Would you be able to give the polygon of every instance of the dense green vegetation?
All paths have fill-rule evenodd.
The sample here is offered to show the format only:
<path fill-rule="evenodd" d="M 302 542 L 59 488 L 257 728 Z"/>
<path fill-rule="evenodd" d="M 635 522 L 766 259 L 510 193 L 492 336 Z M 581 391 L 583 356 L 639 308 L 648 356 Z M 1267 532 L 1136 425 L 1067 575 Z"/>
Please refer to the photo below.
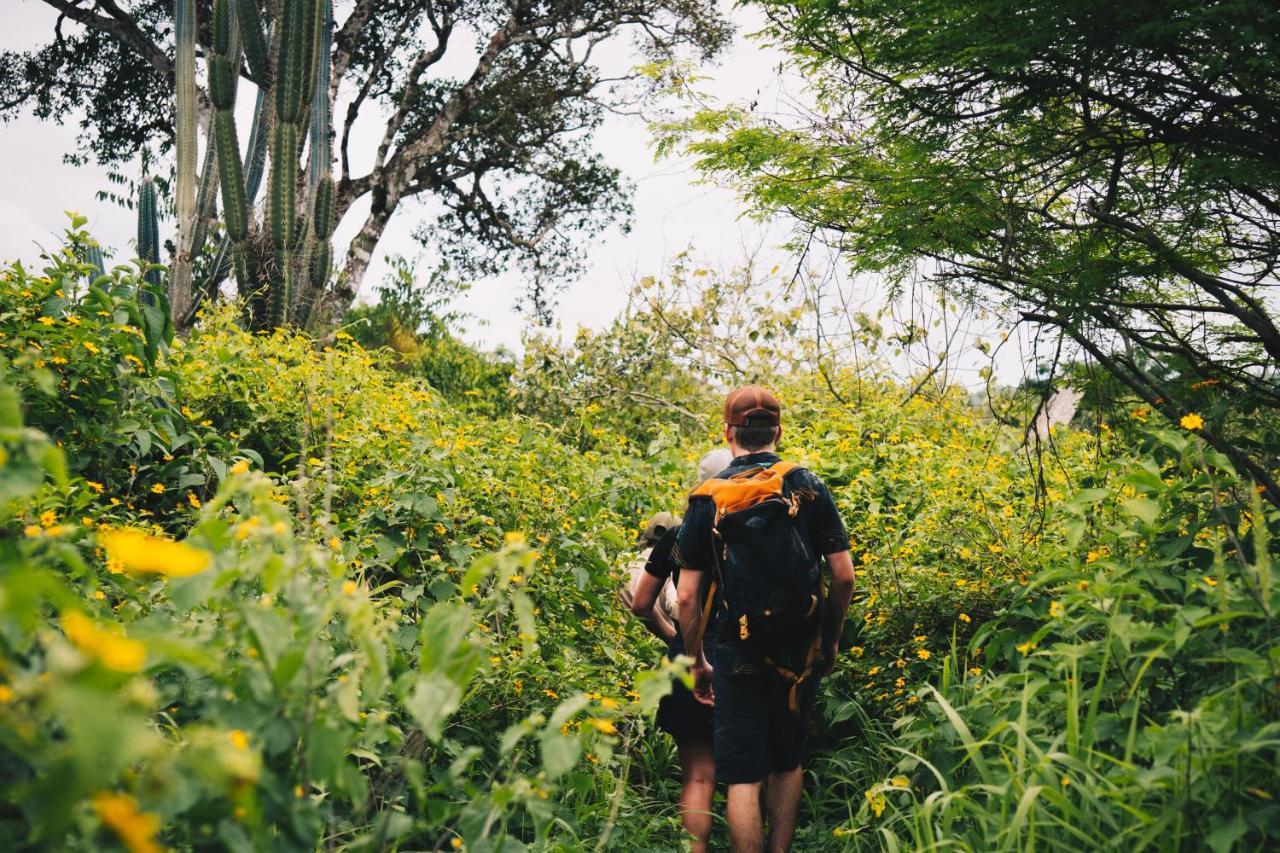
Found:
<path fill-rule="evenodd" d="M 703 413 L 706 432 L 638 440 L 605 421 L 580 435 L 538 418 L 453 404 L 405 369 L 402 353 L 364 349 L 344 331 L 325 344 L 295 332 L 245 333 L 230 309 L 206 316 L 189 340 L 170 338 L 135 270 L 120 267 L 86 285 L 85 234 L 76 230 L 40 272 L 10 266 L 0 282 L 5 375 L 0 703 L 6 847 L 62 843 L 310 849 L 319 846 L 497 849 L 678 848 L 673 749 L 648 718 L 663 685 L 657 648 L 615 605 L 615 591 L 637 527 L 651 509 L 678 506 L 697 457 L 713 441 L 714 395 L 682 401 Z M 956 397 L 910 399 L 894 384 L 863 385 L 858 405 L 841 405 L 812 376 L 774 376 L 788 407 L 787 453 L 827 479 L 850 526 L 862 585 L 839 666 L 824 690 L 810 765 L 816 777 L 798 843 L 803 849 L 933 845 L 1095 847 L 1262 846 L 1276 824 L 1276 579 L 1267 544 L 1278 519 L 1190 429 L 1150 427 L 1144 409 L 1095 433 L 1058 430 L 1056 458 L 1043 470 L 1018 448 L 1021 437 Z"/>
<path fill-rule="evenodd" d="M 75 215 L 58 249 L 0 274 L 0 849 L 601 851 L 681 849 L 676 749 L 653 725 L 653 709 L 688 661 L 670 661 L 617 600 L 646 517 L 682 506 L 701 454 L 720 442 L 720 394 L 748 380 L 770 384 L 784 401 L 784 454 L 825 479 L 850 530 L 859 590 L 814 722 L 798 850 L 1267 850 L 1280 838 L 1279 336 L 1273 308 L 1280 258 L 1276 9 L 1255 0 L 1147 3 L 911 0 L 748 4 L 765 16 L 760 34 L 811 87 L 788 113 L 706 103 L 657 128 L 659 153 L 682 150 L 739 191 L 753 213 L 797 226 L 791 269 L 701 270 L 688 252 L 636 284 L 625 310 L 602 330 L 529 331 L 518 355 L 469 346 L 452 306 L 466 277 L 526 264 L 525 308 L 545 321 L 558 283 L 583 260 L 581 235 L 629 213 L 625 179 L 590 149 L 603 114 L 658 86 L 688 95 L 698 79 L 684 59 L 715 55 L 730 36 L 716 4 L 698 0 L 494 4 L 225 0 L 50 3 L 61 15 L 53 44 L 0 55 L 0 81 L 14 84 L 0 120 L 29 105 L 49 116 L 88 97 L 81 152 L 116 165 L 144 147 L 135 263 L 113 266 Z M 419 234 L 446 259 L 426 277 L 398 258 L 373 304 L 352 304 L 375 248 L 402 201 L 434 196 L 444 212 Z M 367 174 L 353 174 L 347 145 L 355 121 L 381 107 L 383 141 Z M 644 62 L 618 79 L 599 73 L 593 48 L 632 33 Z M 458 79 L 433 70 L 465 31 L 487 45 Z M 1031 341 L 1016 390 L 994 384 L 1001 349 Z M 367 219 L 335 262 L 333 227 L 366 197 Z M 243 150 L 235 115 L 251 85 L 259 94 Z M 1053 394 L 1078 391 L 1079 410 L 1050 427 Z M 861 292 L 842 272 L 874 277 L 884 292 Z M 170 200 L 178 222 L 172 241 L 159 227 Z M 820 246 L 843 270 L 812 270 Z M 172 153 L 173 179 L 146 172 Z"/>

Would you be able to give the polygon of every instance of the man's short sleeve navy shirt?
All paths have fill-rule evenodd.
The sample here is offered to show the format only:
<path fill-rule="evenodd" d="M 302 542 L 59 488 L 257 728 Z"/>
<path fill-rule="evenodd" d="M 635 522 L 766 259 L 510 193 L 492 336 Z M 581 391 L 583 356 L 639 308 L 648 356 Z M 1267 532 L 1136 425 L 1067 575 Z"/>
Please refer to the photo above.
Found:
<path fill-rule="evenodd" d="M 848 536 L 830 491 L 822 480 L 806 469 L 798 469 L 788 476 L 792 487 L 812 492 L 813 498 L 803 502 L 800 510 L 814 553 L 823 556 L 849 550 Z M 695 500 L 689 502 L 671 557 L 677 566 L 704 573 L 704 585 L 708 583 L 714 570 L 713 540 L 714 506 L 710 500 Z M 754 467 L 767 467 L 782 460 L 776 453 L 758 452 L 737 457 L 731 465 L 716 476 L 725 478 Z M 721 648 L 724 644 L 718 640 L 716 608 L 707 631 L 708 643 L 716 649 L 707 656 L 718 655 L 712 664 L 719 665 L 728 662 L 726 655 L 733 656 L 731 649 Z"/>

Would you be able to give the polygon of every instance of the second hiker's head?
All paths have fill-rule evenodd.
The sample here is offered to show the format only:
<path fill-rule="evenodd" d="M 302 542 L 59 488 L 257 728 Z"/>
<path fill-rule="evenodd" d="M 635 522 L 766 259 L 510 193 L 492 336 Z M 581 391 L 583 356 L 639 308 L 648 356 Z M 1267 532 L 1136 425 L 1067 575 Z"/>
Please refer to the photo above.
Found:
<path fill-rule="evenodd" d="M 725 438 L 735 456 L 755 452 L 772 450 L 782 435 L 780 403 L 772 392 L 760 385 L 747 385 L 734 390 L 726 398 L 724 408 Z"/>

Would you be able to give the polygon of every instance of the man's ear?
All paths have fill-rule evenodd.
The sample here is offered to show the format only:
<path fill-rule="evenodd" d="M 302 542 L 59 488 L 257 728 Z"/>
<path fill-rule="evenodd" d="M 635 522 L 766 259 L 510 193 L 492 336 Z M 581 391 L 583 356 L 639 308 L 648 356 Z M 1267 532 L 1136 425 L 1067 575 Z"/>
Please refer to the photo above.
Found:
<path fill-rule="evenodd" d="M 774 441 L 775 445 L 781 442 L 781 440 L 783 433 L 783 427 L 779 424 L 776 428 L 775 437 Z"/>
<path fill-rule="evenodd" d="M 733 428 L 727 422 L 724 427 L 723 436 L 726 444 L 732 447 L 734 441 Z"/>

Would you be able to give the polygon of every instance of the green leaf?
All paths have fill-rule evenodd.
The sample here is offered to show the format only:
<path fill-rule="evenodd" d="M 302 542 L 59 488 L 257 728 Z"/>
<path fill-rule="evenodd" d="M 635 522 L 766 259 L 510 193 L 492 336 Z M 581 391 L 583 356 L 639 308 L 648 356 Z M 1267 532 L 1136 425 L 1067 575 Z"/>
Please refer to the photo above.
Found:
<path fill-rule="evenodd" d="M 346 755 L 347 745 L 347 734 L 344 730 L 330 727 L 313 726 L 308 733 L 306 751 L 309 772 L 312 780 L 323 781 L 331 783 L 337 780 L 339 769 Z"/>
<path fill-rule="evenodd" d="M 1123 502 L 1122 507 L 1131 515 L 1139 519 L 1149 526 L 1154 525 L 1160 513 L 1160 508 L 1158 504 L 1146 498 L 1134 498 Z"/>
<path fill-rule="evenodd" d="M 552 731 L 541 738 L 541 752 L 543 768 L 550 780 L 555 780 L 574 767 L 581 755 L 581 745 L 577 737 L 562 734 L 558 731 Z"/>
<path fill-rule="evenodd" d="M 432 742 L 439 742 L 445 722 L 460 706 L 463 694 L 462 688 L 441 672 L 433 672 L 417 677 L 412 692 L 405 700 L 405 707 L 422 730 Z"/>

